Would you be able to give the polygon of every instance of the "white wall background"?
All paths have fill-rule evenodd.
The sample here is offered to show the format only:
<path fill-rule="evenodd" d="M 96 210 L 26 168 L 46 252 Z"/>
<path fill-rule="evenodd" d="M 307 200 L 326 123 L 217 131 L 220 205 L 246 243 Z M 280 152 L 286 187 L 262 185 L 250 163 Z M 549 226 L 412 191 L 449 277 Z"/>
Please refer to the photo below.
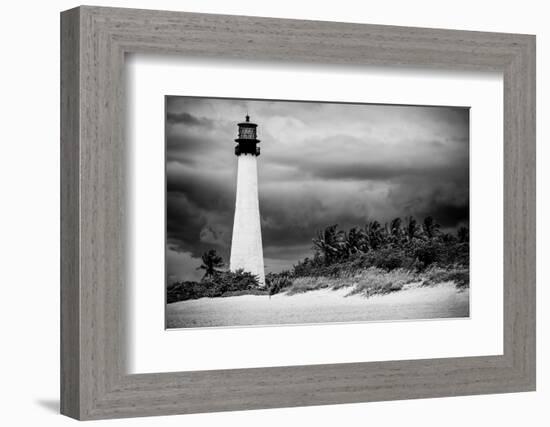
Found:
<path fill-rule="evenodd" d="M 5 2 L 2 6 L 2 64 L 0 71 L 0 175 L 2 202 L 0 213 L 0 289 L 1 361 L 3 369 L 0 379 L 1 423 L 10 426 L 27 425 L 54 426 L 72 423 L 70 419 L 58 415 L 59 299 L 59 11 L 76 6 L 78 1 L 47 1 Z M 340 425 L 353 426 L 375 425 L 442 426 L 450 427 L 488 424 L 498 426 L 546 426 L 550 421 L 550 373 L 548 366 L 550 339 L 547 326 L 550 322 L 549 291 L 545 286 L 550 276 L 543 268 L 549 254 L 549 215 L 548 184 L 550 171 L 542 166 L 550 161 L 548 148 L 549 126 L 544 121 L 550 114 L 548 79 L 550 72 L 550 29 L 544 1 L 495 1 L 463 0 L 459 3 L 423 0 L 361 2 L 350 0 L 334 2 L 283 0 L 264 2 L 256 0 L 169 0 L 97 1 L 97 5 L 234 14 L 477 30 L 529 33 L 537 35 L 538 75 L 538 250 L 538 392 L 527 393 L 314 407 L 109 421 L 110 425 L 138 426 L 157 425 L 218 426 Z"/>

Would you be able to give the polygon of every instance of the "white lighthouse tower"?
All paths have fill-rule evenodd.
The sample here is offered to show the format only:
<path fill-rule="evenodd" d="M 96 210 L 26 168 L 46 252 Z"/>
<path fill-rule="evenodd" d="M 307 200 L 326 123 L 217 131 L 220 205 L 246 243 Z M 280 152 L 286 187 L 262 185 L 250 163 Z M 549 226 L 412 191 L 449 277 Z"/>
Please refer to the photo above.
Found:
<path fill-rule="evenodd" d="M 252 273 L 258 277 L 260 287 L 265 286 L 265 278 L 260 220 L 258 190 L 257 158 L 260 154 L 260 149 L 256 144 L 260 142 L 257 138 L 257 124 L 251 123 L 247 114 L 246 121 L 238 124 L 238 138 L 234 141 L 238 143 L 235 147 L 235 154 L 238 158 L 236 200 L 230 260 L 230 270 L 235 271 L 239 269 Z"/>

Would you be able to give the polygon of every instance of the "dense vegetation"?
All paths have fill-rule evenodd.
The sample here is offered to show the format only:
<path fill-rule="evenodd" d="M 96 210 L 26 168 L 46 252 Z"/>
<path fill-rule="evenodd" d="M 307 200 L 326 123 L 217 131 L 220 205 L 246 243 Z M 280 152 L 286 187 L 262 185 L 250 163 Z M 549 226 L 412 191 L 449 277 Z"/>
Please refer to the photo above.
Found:
<path fill-rule="evenodd" d="M 391 292 L 401 289 L 405 284 L 416 282 L 428 285 L 451 281 L 459 288 L 469 287 L 469 230 L 463 226 L 454 234 L 442 232 L 432 217 L 427 217 L 420 223 L 410 216 L 404 223 L 400 217 L 383 226 L 377 221 L 368 222 L 364 227 L 354 227 L 349 230 L 340 230 L 337 225 L 332 225 L 319 232 L 313 240 L 313 256 L 300 261 L 289 271 L 266 274 L 266 289 L 259 289 L 257 277 L 242 271 L 232 272 L 222 271 L 223 261 L 212 249 L 203 255 L 201 269 L 206 271 L 201 282 L 177 282 L 167 288 L 167 303 L 203 297 L 213 297 L 255 293 L 273 295 L 284 290 L 290 295 L 316 289 L 350 287 L 350 294 L 362 294 L 366 296 Z"/>
<path fill-rule="evenodd" d="M 469 233 L 466 227 L 459 228 L 456 235 L 440 232 L 440 226 L 430 217 L 425 218 L 421 225 L 414 218 L 410 217 L 404 225 L 399 217 L 382 227 L 377 221 L 370 222 L 363 228 L 355 227 L 346 232 L 333 225 L 320 232 L 313 241 L 315 252 L 314 258 L 306 258 L 293 267 L 293 276 L 337 276 L 341 270 L 354 271 L 374 267 L 389 271 L 399 268 L 418 272 L 435 265 L 440 267 L 459 266 L 469 266 Z"/>
<path fill-rule="evenodd" d="M 197 268 L 205 272 L 200 282 L 188 281 L 174 283 L 167 288 L 167 303 L 204 297 L 214 297 L 238 295 L 244 293 L 248 294 L 257 291 L 262 294 L 267 292 L 258 289 L 258 281 L 257 277 L 250 273 L 239 269 L 235 272 L 219 270 L 224 266 L 223 258 L 217 254 L 215 250 L 211 249 L 202 255 L 202 264 Z"/>
<path fill-rule="evenodd" d="M 251 294 L 255 293 L 262 294 L 267 294 L 267 292 L 258 288 L 258 282 L 257 277 L 248 272 L 240 270 L 235 272 L 225 271 L 217 271 L 209 277 L 205 277 L 200 282 L 190 281 L 177 282 L 171 285 L 167 289 L 167 303 L 185 300 L 202 298 L 203 297 L 212 297 L 231 296 L 243 294 Z"/>

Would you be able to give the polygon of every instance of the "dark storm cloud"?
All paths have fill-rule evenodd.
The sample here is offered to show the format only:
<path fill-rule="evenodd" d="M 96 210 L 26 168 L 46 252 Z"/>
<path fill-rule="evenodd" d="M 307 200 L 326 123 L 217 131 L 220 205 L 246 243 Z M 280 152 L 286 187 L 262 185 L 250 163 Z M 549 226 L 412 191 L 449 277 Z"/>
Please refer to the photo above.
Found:
<path fill-rule="evenodd" d="M 435 203 L 432 209 L 425 213 L 425 215 L 431 215 L 436 218 L 439 224 L 445 228 L 456 227 L 456 225 L 462 222 L 468 222 L 469 216 L 469 206 L 466 204 L 458 205 L 454 205 L 446 203 Z"/>
<path fill-rule="evenodd" d="M 302 165 L 303 170 L 311 172 L 315 176 L 324 179 L 365 180 L 389 180 L 415 176 L 420 176 L 431 179 L 436 179 L 443 175 L 449 175 L 453 173 L 460 174 L 464 172 L 460 169 L 454 169 L 453 165 L 430 166 L 421 164 L 414 165 L 397 163 L 382 165 L 374 163 L 370 164 L 368 160 L 362 162 L 358 159 L 347 164 L 333 164 L 329 162 L 321 162 L 317 164 L 307 163 Z"/>
<path fill-rule="evenodd" d="M 201 151 L 208 151 L 208 139 L 191 135 L 183 136 L 185 135 L 168 135 L 166 139 L 166 146 L 167 154 L 166 161 L 169 162 L 175 161 L 180 163 L 193 164 L 197 155 L 200 155 Z M 184 151 L 179 148 L 183 145 L 185 145 L 186 150 Z"/>
<path fill-rule="evenodd" d="M 235 189 L 235 183 L 228 180 L 224 174 L 220 174 L 213 170 L 210 171 L 199 168 L 188 167 L 184 165 L 175 165 L 169 164 L 167 167 L 167 175 L 169 175 L 167 182 L 167 193 L 179 193 L 188 199 L 192 203 L 199 208 L 204 209 L 218 211 L 222 211 L 232 206 L 234 202 L 234 196 L 230 191 Z"/>
<path fill-rule="evenodd" d="M 238 124 L 248 112 L 257 124 L 262 153 L 258 160 L 261 223 L 266 270 L 271 271 L 289 268 L 300 259 L 311 254 L 312 240 L 317 231 L 332 223 L 347 228 L 375 219 L 383 223 L 395 217 L 414 216 L 420 219 L 430 214 L 447 230 L 468 223 L 469 201 L 469 112 L 467 108 L 361 105 L 263 101 L 177 97 L 168 97 L 166 102 L 167 192 L 167 239 L 172 261 L 168 263 L 169 275 L 181 277 L 181 268 L 173 267 L 179 258 L 184 265 L 195 265 L 205 250 L 215 248 L 228 260 L 232 230 L 237 160 L 233 152 Z"/>
<path fill-rule="evenodd" d="M 217 214 L 200 208 L 180 193 L 176 194 L 168 192 L 167 203 L 167 244 L 170 249 L 175 252 L 185 252 L 196 258 L 200 258 L 203 252 L 211 248 L 215 248 L 226 257 L 229 250 L 230 229 L 228 225 L 232 216 L 228 214 L 224 215 Z"/>
<path fill-rule="evenodd" d="M 208 125 L 211 123 L 210 120 L 196 117 L 186 112 L 176 113 L 167 112 L 166 119 L 167 123 L 172 124 L 179 124 L 191 126 L 197 126 Z"/>
<path fill-rule="evenodd" d="M 225 253 L 228 249 L 233 202 L 234 184 L 221 176 L 217 176 L 214 170 L 209 173 L 200 169 L 195 169 L 179 164 L 167 164 L 167 240 L 170 247 L 176 252 L 188 252 L 197 258 L 208 248 L 214 246 L 219 250 Z"/>

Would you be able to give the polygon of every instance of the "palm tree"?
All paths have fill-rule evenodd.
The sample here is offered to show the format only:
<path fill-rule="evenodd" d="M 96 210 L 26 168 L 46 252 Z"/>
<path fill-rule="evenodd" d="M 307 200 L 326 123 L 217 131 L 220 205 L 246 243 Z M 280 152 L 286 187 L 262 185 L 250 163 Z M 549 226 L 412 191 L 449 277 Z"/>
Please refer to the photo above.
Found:
<path fill-rule="evenodd" d="M 456 237 L 453 234 L 449 233 L 442 233 L 440 236 L 441 239 L 444 243 L 451 244 L 457 241 Z"/>
<path fill-rule="evenodd" d="M 405 229 L 406 236 L 408 241 L 411 242 L 415 239 L 414 238 L 418 237 L 419 228 L 416 220 L 411 216 L 409 216 Z"/>
<path fill-rule="evenodd" d="M 325 262 L 328 265 L 334 260 L 338 258 L 344 248 L 345 250 L 345 234 L 342 230 L 337 230 L 337 225 L 332 225 L 318 232 L 317 238 L 312 239 L 316 252 L 322 254 Z"/>
<path fill-rule="evenodd" d="M 457 231 L 457 236 L 460 243 L 463 243 L 468 242 L 469 238 L 469 230 L 467 227 L 461 226 Z"/>
<path fill-rule="evenodd" d="M 424 219 L 422 227 L 424 233 L 429 240 L 434 239 L 432 238 L 436 237 L 439 232 L 440 225 L 434 221 L 433 217 L 429 216 Z"/>
<path fill-rule="evenodd" d="M 349 255 L 364 252 L 368 249 L 366 236 L 365 231 L 358 227 L 352 227 L 349 231 L 345 236 L 345 244 L 347 251 Z"/>
<path fill-rule="evenodd" d="M 374 250 L 378 249 L 385 241 L 385 237 L 382 230 L 381 225 L 378 221 L 374 220 L 367 223 L 365 227 L 365 233 L 367 242 L 370 248 Z"/>
<path fill-rule="evenodd" d="M 205 270 L 204 277 L 203 275 L 203 280 L 209 277 L 213 277 L 218 272 L 217 268 L 223 267 L 224 263 L 222 257 L 218 255 L 215 249 L 210 249 L 202 255 L 201 260 L 202 258 L 202 264 L 197 269 Z"/>
<path fill-rule="evenodd" d="M 393 243 L 400 243 L 401 239 L 402 231 L 401 225 L 402 221 L 401 218 L 397 217 L 399 218 L 395 218 L 390 222 L 389 231 L 390 236 Z"/>

